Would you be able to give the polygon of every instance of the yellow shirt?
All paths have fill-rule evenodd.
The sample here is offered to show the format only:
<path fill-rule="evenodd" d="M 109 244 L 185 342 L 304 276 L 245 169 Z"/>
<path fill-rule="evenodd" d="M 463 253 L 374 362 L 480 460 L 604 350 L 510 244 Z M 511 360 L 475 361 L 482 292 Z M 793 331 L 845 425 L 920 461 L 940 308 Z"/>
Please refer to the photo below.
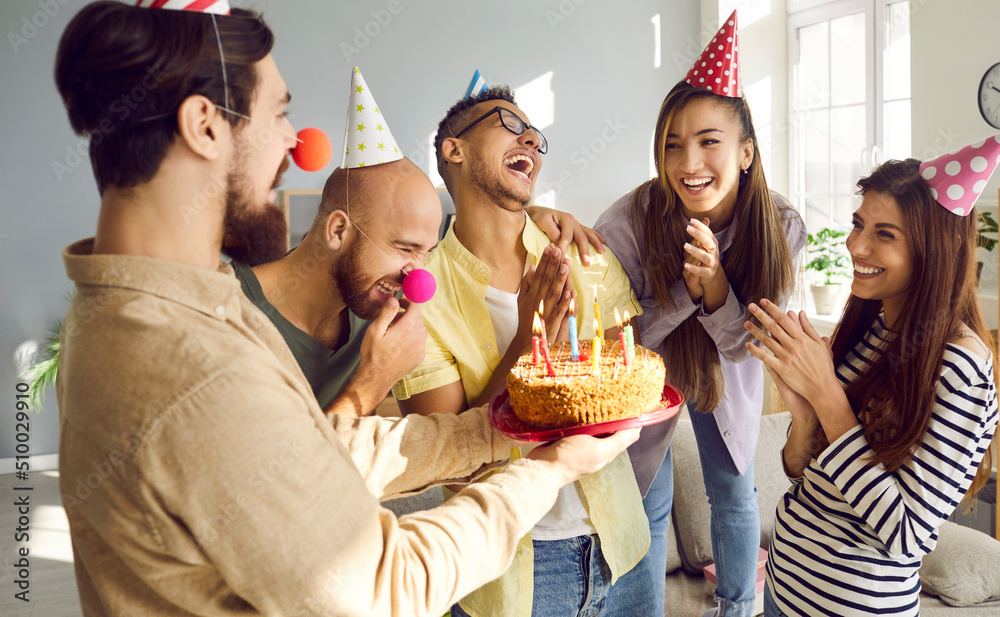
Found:
<path fill-rule="evenodd" d="M 444 239 L 428 258 L 424 266 L 438 281 L 437 293 L 423 308 L 428 334 L 424 361 L 392 389 L 398 400 L 461 380 L 469 404 L 481 393 L 501 359 L 485 297 L 491 276 L 490 268 L 465 248 L 457 238 L 452 227 Z M 612 572 L 612 582 L 633 568 L 648 551 L 650 540 L 648 523 L 627 453 L 623 453 L 604 469 L 580 480 L 590 518 L 600 538 L 602 553 Z M 593 338 L 594 283 L 598 289 L 602 332 L 614 326 L 614 309 L 627 310 L 631 316 L 641 314 L 641 309 L 631 290 L 629 280 L 617 259 L 608 251 L 592 260 L 591 266 L 584 267 L 574 244 L 569 250 L 572 277 L 580 309 L 577 314 L 578 330 L 581 340 Z M 530 534 L 521 539 L 513 564 L 503 576 L 466 597 L 459 604 L 473 617 L 501 616 L 529 617 L 532 609 L 533 570 L 533 552 Z M 536 265 L 550 240 L 527 216 L 522 240 L 529 264 Z"/>

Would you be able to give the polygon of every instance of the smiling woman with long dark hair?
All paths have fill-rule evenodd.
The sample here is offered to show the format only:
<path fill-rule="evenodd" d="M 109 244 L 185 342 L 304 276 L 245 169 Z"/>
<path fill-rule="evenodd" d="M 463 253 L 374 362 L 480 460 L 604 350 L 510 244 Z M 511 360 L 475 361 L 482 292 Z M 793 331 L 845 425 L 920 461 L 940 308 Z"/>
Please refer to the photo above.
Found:
<path fill-rule="evenodd" d="M 749 105 L 740 93 L 734 12 L 688 75 L 671 89 L 661 106 L 653 141 L 657 175 L 621 198 L 600 217 L 596 226 L 624 267 L 644 312 L 637 321 L 641 344 L 663 356 L 668 381 L 685 392 L 711 508 L 711 538 L 718 579 L 714 616 L 723 617 L 750 615 L 754 604 L 761 527 L 752 465 L 763 402 L 763 372 L 743 345 L 750 338 L 741 325 L 750 315 L 746 304 L 764 295 L 784 303 L 794 284 L 794 258 L 806 242 L 804 223 L 788 201 L 768 188 Z M 673 492 L 672 457 L 642 443 L 631 451 L 634 460 L 660 454 L 659 469 L 643 499 L 652 538 L 650 556 L 658 570 L 653 582 L 661 599 L 664 595 L 667 535 Z M 716 42 L 733 41 L 729 50 Z M 698 74 L 704 70 L 712 87 Z"/>
<path fill-rule="evenodd" d="M 747 347 L 765 363 L 793 416 L 782 457 L 793 485 L 779 503 L 767 571 L 765 616 L 833 614 L 840 615 L 918 615 L 920 582 L 917 573 L 923 556 L 936 546 L 938 529 L 964 497 L 971 498 L 985 483 L 991 469 L 990 442 L 997 425 L 996 366 L 992 340 L 977 302 L 975 208 L 963 216 L 941 206 L 942 197 L 922 177 L 919 160 L 887 161 L 857 184 L 863 197 L 846 244 L 856 267 L 851 296 L 831 344 L 817 334 L 803 313 L 786 315 L 767 300 L 750 307 L 768 332 L 746 324 L 763 347 Z"/>

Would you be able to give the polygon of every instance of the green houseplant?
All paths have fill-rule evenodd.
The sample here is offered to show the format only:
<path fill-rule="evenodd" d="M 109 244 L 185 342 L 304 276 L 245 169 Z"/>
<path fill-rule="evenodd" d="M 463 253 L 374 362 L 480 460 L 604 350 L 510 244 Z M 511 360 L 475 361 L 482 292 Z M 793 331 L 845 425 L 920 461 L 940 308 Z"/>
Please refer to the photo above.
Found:
<path fill-rule="evenodd" d="M 39 410 L 47 389 L 54 386 L 58 370 L 58 361 L 62 320 L 54 320 L 49 326 L 45 342 L 36 354 L 34 363 L 29 366 L 22 372 L 21 376 L 28 384 L 28 401 L 31 409 Z"/>
<path fill-rule="evenodd" d="M 988 252 L 993 252 L 998 242 L 998 231 L 1000 231 L 1000 227 L 998 223 L 988 211 L 981 211 L 978 216 L 977 241 L 977 247 L 983 249 Z M 981 280 L 981 276 L 984 265 L 984 261 L 977 261 L 977 280 Z"/>
<path fill-rule="evenodd" d="M 45 341 L 35 354 L 31 363 L 21 371 L 20 377 L 28 383 L 29 404 L 36 411 L 40 409 L 46 392 L 50 387 L 54 387 L 58 371 L 60 344 L 60 339 L 62 331 L 62 319 L 55 319 L 48 324 Z M 67 303 L 72 302 L 73 292 L 68 292 L 65 296 Z"/>
<path fill-rule="evenodd" d="M 852 273 L 851 260 L 845 249 L 846 232 L 830 228 L 825 228 L 814 234 L 809 234 L 807 238 L 807 252 L 809 260 L 804 269 L 815 273 L 818 280 L 810 286 L 817 312 L 821 314 L 831 314 L 834 308 L 841 289 L 841 283 L 845 280 L 850 280 Z"/>

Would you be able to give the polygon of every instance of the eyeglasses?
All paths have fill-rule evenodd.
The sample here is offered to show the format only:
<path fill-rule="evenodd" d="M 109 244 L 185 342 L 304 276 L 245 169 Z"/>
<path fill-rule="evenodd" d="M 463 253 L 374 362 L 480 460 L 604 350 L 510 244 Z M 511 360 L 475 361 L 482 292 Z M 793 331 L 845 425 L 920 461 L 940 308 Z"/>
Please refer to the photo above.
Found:
<path fill-rule="evenodd" d="M 526 123 L 512 111 L 499 105 L 498 105 L 469 124 L 454 136 L 456 139 L 469 130 L 477 124 L 488 118 L 495 113 L 499 115 L 502 126 L 510 132 L 516 135 L 522 135 L 526 129 L 530 129 L 539 137 L 538 152 L 544 155 L 547 151 L 547 141 L 543 134 L 537 128 Z"/>

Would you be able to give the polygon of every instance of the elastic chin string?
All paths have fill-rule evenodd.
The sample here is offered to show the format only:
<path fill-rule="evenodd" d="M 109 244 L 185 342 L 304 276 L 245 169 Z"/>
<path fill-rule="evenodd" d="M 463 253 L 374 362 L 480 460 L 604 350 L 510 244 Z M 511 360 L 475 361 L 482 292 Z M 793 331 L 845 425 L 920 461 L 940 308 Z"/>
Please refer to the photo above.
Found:
<path fill-rule="evenodd" d="M 215 14 L 212 12 L 211 16 L 219 50 L 224 87 L 224 106 L 216 105 L 214 106 L 220 110 L 251 122 L 258 122 L 282 134 L 293 138 L 300 143 L 304 141 L 296 136 L 297 135 L 272 127 L 266 123 L 254 119 L 246 115 L 237 112 L 231 109 L 228 87 L 228 79 L 224 52 Z M 153 121 L 164 118 L 175 114 L 176 112 L 160 114 L 144 118 L 139 122 Z"/>
<path fill-rule="evenodd" d="M 379 246 L 370 239 L 367 235 L 353 220 L 350 213 L 349 198 L 349 167 L 345 167 L 345 171 L 347 176 L 345 182 L 345 204 L 347 211 L 348 219 L 358 232 L 386 257 L 394 266 L 400 269 L 400 270 L 405 278 L 408 274 L 402 266 L 401 266 Z"/>
<path fill-rule="evenodd" d="M 229 110 L 230 106 L 228 88 L 228 83 L 225 59 L 217 22 L 216 16 L 213 12 L 211 16 L 219 50 L 221 63 L 222 73 L 224 84 L 225 109 Z"/>

